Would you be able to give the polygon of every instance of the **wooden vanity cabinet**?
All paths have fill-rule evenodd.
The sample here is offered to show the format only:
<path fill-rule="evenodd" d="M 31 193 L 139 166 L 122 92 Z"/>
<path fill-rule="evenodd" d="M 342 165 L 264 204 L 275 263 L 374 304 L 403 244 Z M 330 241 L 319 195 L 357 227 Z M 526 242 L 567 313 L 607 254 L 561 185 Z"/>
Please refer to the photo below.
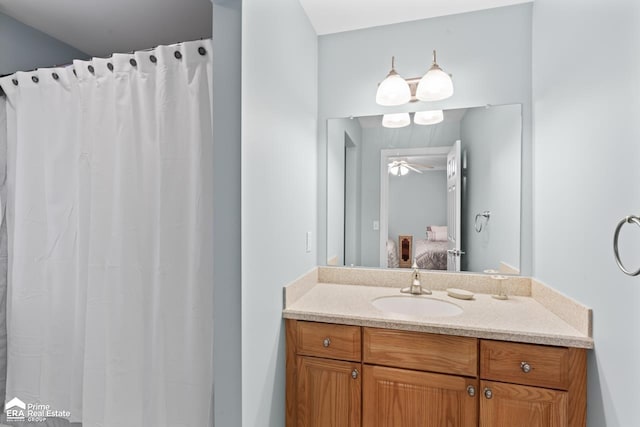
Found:
<path fill-rule="evenodd" d="M 568 392 L 550 389 L 487 381 L 481 381 L 482 394 L 480 398 L 480 419 L 479 426 L 484 427 L 562 427 L 569 426 L 568 419 Z M 485 392 L 490 397 L 484 396 Z"/>
<path fill-rule="evenodd" d="M 481 340 L 480 349 L 480 427 L 581 427 L 586 425 L 586 350 L 582 349 L 525 344 L 487 340 Z"/>
<path fill-rule="evenodd" d="M 361 327 L 351 326 L 286 320 L 286 427 L 361 427 L 361 395 L 362 391 L 361 376 L 362 369 L 361 358 Z"/>
<path fill-rule="evenodd" d="M 478 400 L 475 393 L 478 387 L 477 372 L 477 339 L 471 338 L 364 327 L 363 332 L 363 426 L 372 427 L 441 427 L 445 426 L 472 427 L 477 425 Z"/>
<path fill-rule="evenodd" d="M 478 400 L 475 396 L 478 380 L 463 377 L 379 366 L 365 364 L 363 375 L 363 426 L 372 427 L 473 427 L 477 425 Z"/>
<path fill-rule="evenodd" d="M 445 427 L 584 427 L 586 423 L 586 349 L 545 346 L 424 333 L 289 320 L 286 324 L 287 344 L 287 369 L 286 427 Z"/>
<path fill-rule="evenodd" d="M 360 375 L 354 376 L 354 372 L 359 372 L 361 365 L 347 362 L 303 356 L 298 358 L 297 365 L 298 378 L 297 383 L 297 421 L 295 425 L 301 427 L 319 427 L 328 426 L 361 427 L 361 384 Z"/>

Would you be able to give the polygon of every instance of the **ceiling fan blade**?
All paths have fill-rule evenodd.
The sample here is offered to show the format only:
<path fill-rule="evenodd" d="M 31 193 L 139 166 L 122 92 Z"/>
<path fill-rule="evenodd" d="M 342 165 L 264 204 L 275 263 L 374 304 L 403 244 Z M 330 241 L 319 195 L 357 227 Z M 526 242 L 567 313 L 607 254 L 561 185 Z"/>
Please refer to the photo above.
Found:
<path fill-rule="evenodd" d="M 407 163 L 404 163 L 404 166 L 413 171 L 417 173 L 423 174 L 421 173 L 423 172 L 418 169 Z"/>
<path fill-rule="evenodd" d="M 435 167 L 433 166 L 424 164 L 416 163 L 408 163 L 406 164 L 415 167 L 413 168 L 424 169 L 432 169 Z"/>

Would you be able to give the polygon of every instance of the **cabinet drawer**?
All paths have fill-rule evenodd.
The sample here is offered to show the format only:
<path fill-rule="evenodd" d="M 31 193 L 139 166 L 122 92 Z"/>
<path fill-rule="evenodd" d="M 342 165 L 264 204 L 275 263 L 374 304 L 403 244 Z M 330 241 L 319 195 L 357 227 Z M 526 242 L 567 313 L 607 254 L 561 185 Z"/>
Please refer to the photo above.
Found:
<path fill-rule="evenodd" d="M 484 379 L 565 390 L 569 387 L 569 348 L 491 341 L 481 340 L 480 376 Z"/>
<path fill-rule="evenodd" d="M 361 328 L 357 326 L 351 326 L 309 322 L 297 322 L 297 354 L 302 355 L 344 360 L 353 361 L 361 361 Z"/>
<path fill-rule="evenodd" d="M 365 363 L 451 374 L 477 377 L 478 349 L 477 338 L 461 337 L 415 332 L 368 328 L 364 328 L 364 349 L 363 358 Z"/>

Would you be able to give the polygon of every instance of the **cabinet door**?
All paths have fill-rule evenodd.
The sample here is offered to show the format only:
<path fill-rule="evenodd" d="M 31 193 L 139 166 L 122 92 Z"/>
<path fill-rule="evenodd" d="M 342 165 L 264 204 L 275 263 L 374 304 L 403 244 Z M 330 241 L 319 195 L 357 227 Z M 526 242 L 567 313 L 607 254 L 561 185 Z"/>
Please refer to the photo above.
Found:
<path fill-rule="evenodd" d="M 567 392 L 537 387 L 525 386 L 495 382 L 481 381 L 480 411 L 480 427 L 566 427 L 568 423 L 568 396 Z"/>
<path fill-rule="evenodd" d="M 370 427 L 471 427 L 477 425 L 477 410 L 478 406 L 477 389 L 477 380 L 457 376 L 437 374 L 401 369 L 365 365 L 363 375 L 363 426 Z"/>
<path fill-rule="evenodd" d="M 297 427 L 361 427 L 361 379 L 360 373 L 361 365 L 357 363 L 339 361 L 310 357 L 298 357 L 297 366 L 298 377 L 297 386 Z"/>

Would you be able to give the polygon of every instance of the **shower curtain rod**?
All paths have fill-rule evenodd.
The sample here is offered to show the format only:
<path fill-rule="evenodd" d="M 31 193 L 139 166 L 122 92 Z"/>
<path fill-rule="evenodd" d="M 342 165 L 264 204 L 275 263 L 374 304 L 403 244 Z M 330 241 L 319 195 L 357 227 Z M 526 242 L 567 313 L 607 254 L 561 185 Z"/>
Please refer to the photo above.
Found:
<path fill-rule="evenodd" d="M 60 65 L 54 65 L 51 67 L 40 67 L 25 71 L 23 71 L 27 73 L 36 71 L 41 68 L 66 68 L 72 66 L 73 66 L 73 62 L 69 63 Z M 133 51 L 127 52 L 127 54 L 133 54 L 136 52 L 144 52 L 151 51 L 155 49 L 155 47 L 153 48 L 141 49 Z M 19 71 L 15 71 L 17 72 L 6 74 L 1 74 L 0 77 L 1 78 L 13 75 L 14 74 Z M 4 91 L 3 90 L 1 86 L 0 88 L 0 97 L 5 95 Z M 110 58 L 114 55 L 112 54 L 106 58 Z"/>
<path fill-rule="evenodd" d="M 25 71 L 23 72 L 32 72 L 36 71 L 40 68 L 66 68 L 73 65 L 73 62 L 65 64 L 59 65 L 55 65 L 52 67 L 40 67 L 33 69 Z M 155 50 L 159 46 L 156 46 L 151 48 L 139 49 L 128 52 L 125 54 L 133 54 L 137 52 L 147 52 Z M 0 78 L 6 77 L 15 74 L 15 73 L 4 74 L 0 75 Z M 0 97 L 5 96 L 4 90 L 0 86 Z M 183 42 L 174 43 L 174 45 L 182 45 L 182 43 L 189 43 L 189 41 Z M 106 58 L 110 58 L 115 54 L 111 54 Z M 206 40 L 202 36 L 199 40 Z"/>
<path fill-rule="evenodd" d="M 41 68 L 66 68 L 70 66 L 73 66 L 73 62 L 70 63 L 69 63 L 58 65 L 58 64 L 48 67 L 39 67 L 29 70 L 25 71 L 23 71 L 27 73 L 36 71 Z M 133 51 L 127 52 L 125 53 L 128 54 L 133 54 L 136 52 L 144 52 L 151 51 L 155 49 L 155 47 L 153 48 L 141 49 Z M 9 76 L 13 74 L 16 74 L 14 73 L 16 72 L 12 73 L 0 75 L 0 78 Z M 106 58 L 110 58 L 114 55 L 112 54 Z M 82 60 L 89 60 L 87 59 L 79 59 Z"/>
<path fill-rule="evenodd" d="M 23 72 L 32 72 L 36 71 L 40 68 L 65 68 L 73 65 L 73 62 L 65 64 L 59 65 L 54 65 L 51 67 L 40 67 L 25 71 Z M 159 46 L 155 46 L 151 48 L 140 49 L 132 50 L 134 51 L 125 52 L 125 54 L 133 54 L 137 52 L 149 52 L 154 50 Z M 1 74 L 0 77 L 1 78 L 9 76 L 15 74 L 15 72 L 13 73 L 5 74 Z M 189 41 L 183 42 L 174 43 L 174 45 L 181 45 L 184 43 L 189 43 Z M 110 58 L 114 55 L 113 53 L 105 58 Z M 0 87 L 0 95 L 4 94 L 3 93 Z M 206 40 L 202 36 L 199 40 Z M 80 59 L 83 60 L 90 60 L 88 59 Z M 18 70 L 17 72 L 22 70 Z"/>
<path fill-rule="evenodd" d="M 25 71 L 23 71 L 27 73 L 36 71 L 41 68 L 65 68 L 73 65 L 73 63 L 69 63 L 65 64 L 59 65 L 54 65 L 51 67 L 40 67 L 33 69 Z M 13 73 L 5 74 L 0 75 L 0 79 L 1 78 L 13 75 L 14 74 L 17 72 L 22 71 L 20 70 Z"/>

